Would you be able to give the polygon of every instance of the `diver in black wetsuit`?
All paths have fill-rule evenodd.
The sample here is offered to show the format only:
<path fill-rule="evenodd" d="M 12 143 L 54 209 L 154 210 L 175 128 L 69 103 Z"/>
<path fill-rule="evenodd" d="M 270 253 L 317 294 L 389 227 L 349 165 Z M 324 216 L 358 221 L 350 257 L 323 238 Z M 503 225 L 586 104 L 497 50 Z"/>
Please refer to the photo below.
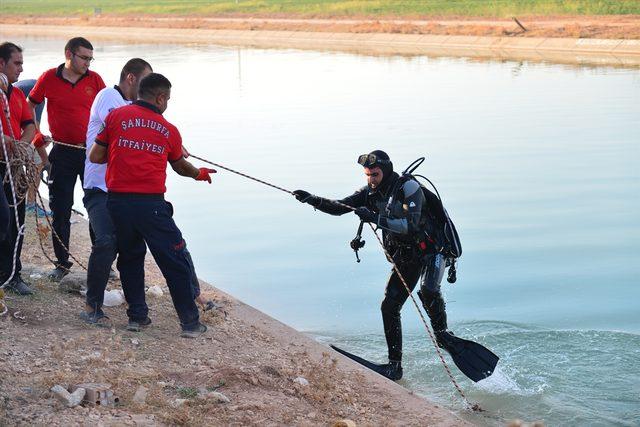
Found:
<path fill-rule="evenodd" d="M 428 314 L 439 345 L 445 349 L 452 336 L 447 330 L 447 320 L 444 301 L 441 294 L 440 285 L 448 263 L 446 258 L 439 250 L 443 245 L 441 232 L 444 219 L 440 200 L 429 192 L 423 192 L 419 183 L 414 179 L 399 176 L 393 169 L 393 164 L 385 152 L 377 150 L 369 154 L 360 156 L 358 162 L 363 168 L 369 184 L 338 202 L 356 208 L 355 212 L 363 222 L 373 223 L 382 229 L 384 246 L 401 272 L 412 292 L 420 278 L 419 297 Z M 389 364 L 381 365 L 381 374 L 393 380 L 399 380 L 402 376 L 402 335 L 400 310 L 407 299 L 408 294 L 396 272 L 392 269 L 381 306 L 385 335 L 388 347 Z M 342 215 L 351 211 L 327 199 L 316 196 L 301 189 L 294 192 L 296 199 L 328 214 Z"/>

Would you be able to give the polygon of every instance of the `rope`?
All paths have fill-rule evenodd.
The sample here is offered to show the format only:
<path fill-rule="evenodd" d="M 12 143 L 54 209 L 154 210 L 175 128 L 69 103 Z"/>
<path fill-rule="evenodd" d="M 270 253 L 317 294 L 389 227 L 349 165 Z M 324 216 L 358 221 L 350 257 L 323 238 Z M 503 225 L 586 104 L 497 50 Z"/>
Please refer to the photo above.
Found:
<path fill-rule="evenodd" d="M 461 397 L 468 407 L 474 411 L 482 411 L 482 408 L 477 403 L 473 404 L 471 403 L 454 377 L 438 345 L 433 333 L 429 327 L 423 314 L 409 287 L 400 270 L 385 248 L 383 243 L 376 231 L 373 225 L 369 223 L 371 228 L 387 258 L 392 264 L 402 283 L 411 299 L 436 350 L 436 352 L 447 374 Z M 249 179 L 279 190 L 293 195 L 292 191 L 283 188 L 232 169 L 219 164 L 191 154 L 191 157 Z M 334 200 L 331 202 L 338 205 L 355 212 L 355 207 L 353 207 Z"/>
<path fill-rule="evenodd" d="M 18 204 L 18 198 L 16 192 L 16 187 L 14 181 L 12 168 L 16 166 L 15 159 L 10 159 L 1 119 L 0 122 L 0 136 L 6 170 L 5 174 L 8 178 L 12 192 L 12 196 L 15 222 L 17 230 L 16 242 L 14 247 L 12 263 L 12 269 L 11 273 L 4 283 L 0 286 L 0 290 L 7 286 L 14 277 L 16 268 L 17 252 L 20 240 L 24 233 L 24 223 L 20 225 L 17 209 Z M 4 113 L 9 130 L 10 136 L 15 142 L 15 138 L 11 124 L 11 120 L 8 100 L 5 94 L 4 90 L 0 90 L 2 103 L 2 109 Z M 8 79 L 4 74 L 0 74 L 0 87 L 8 87 Z M 5 177 L 3 177 L 2 182 L 4 188 Z M 6 313 L 7 308 L 6 306 L 2 314 Z M 12 150 L 16 150 L 15 144 Z"/>
<path fill-rule="evenodd" d="M 483 411 L 478 403 L 472 404 L 467 397 L 458 383 L 455 379 L 437 343 L 437 341 L 426 320 L 406 281 L 398 267 L 389 254 L 373 225 L 369 224 L 385 255 L 392 264 L 401 281 L 413 303 L 419 315 L 440 360 L 450 380 L 467 406 L 474 411 Z M 192 154 L 189 155 L 191 157 L 224 170 L 292 195 L 295 193 L 284 188 L 233 169 L 220 164 Z M 355 212 L 354 207 L 342 203 L 334 200 L 333 203 Z M 83 146 L 80 146 L 53 141 L 54 143 L 80 149 L 87 149 Z"/>

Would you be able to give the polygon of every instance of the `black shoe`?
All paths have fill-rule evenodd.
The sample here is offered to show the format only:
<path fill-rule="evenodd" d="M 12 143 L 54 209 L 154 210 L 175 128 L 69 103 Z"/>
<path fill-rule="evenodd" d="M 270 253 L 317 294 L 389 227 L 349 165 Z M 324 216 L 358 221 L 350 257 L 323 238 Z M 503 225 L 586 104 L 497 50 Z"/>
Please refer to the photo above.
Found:
<path fill-rule="evenodd" d="M 60 282 L 64 276 L 65 277 L 69 272 L 69 269 L 66 268 L 61 266 L 58 266 L 50 272 L 48 276 L 49 280 L 56 282 Z"/>
<path fill-rule="evenodd" d="M 82 311 L 79 316 L 84 321 L 89 324 L 99 326 L 109 326 L 109 319 L 104 313 L 100 312 L 90 312 Z"/>
<path fill-rule="evenodd" d="M 7 284 L 6 288 L 11 291 L 19 295 L 31 295 L 35 293 L 35 291 L 29 287 L 29 285 L 23 280 L 19 274 L 16 274 L 12 280 Z"/>
<path fill-rule="evenodd" d="M 126 330 L 133 332 L 140 332 L 142 328 L 146 327 L 152 323 L 151 318 L 147 317 L 143 320 L 129 320 L 127 327 L 126 325 Z"/>
<path fill-rule="evenodd" d="M 207 331 L 207 329 L 206 325 L 200 323 L 193 329 L 185 330 L 183 329 L 180 336 L 184 338 L 197 338 L 205 332 Z"/>

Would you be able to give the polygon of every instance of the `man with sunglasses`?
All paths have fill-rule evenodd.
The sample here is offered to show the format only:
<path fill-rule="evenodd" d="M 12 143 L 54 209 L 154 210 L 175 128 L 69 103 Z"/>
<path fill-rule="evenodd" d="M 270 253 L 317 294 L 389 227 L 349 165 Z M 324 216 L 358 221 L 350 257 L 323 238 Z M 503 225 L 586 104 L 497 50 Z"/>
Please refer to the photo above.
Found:
<path fill-rule="evenodd" d="M 86 38 L 76 37 L 69 40 L 64 48 L 65 58 L 64 63 L 43 73 L 38 79 L 29 96 L 29 102 L 32 110 L 47 99 L 47 108 L 49 128 L 53 140 L 80 147 L 78 148 L 55 144 L 49 154 L 50 169 L 49 180 L 49 197 L 50 207 L 53 214 L 53 228 L 57 236 L 51 236 L 56 257 L 56 268 L 48 275 L 51 280 L 60 281 L 68 272 L 72 264 L 69 260 L 70 219 L 74 198 L 74 189 L 78 176 L 82 182 L 84 178 L 85 150 L 79 148 L 85 146 L 88 122 L 91 106 L 98 92 L 106 86 L 99 74 L 88 69 L 93 59 L 93 46 Z"/>
<path fill-rule="evenodd" d="M 438 233 L 444 219 L 442 205 L 438 198 L 430 192 L 424 192 L 417 180 L 394 173 L 392 161 L 384 151 L 376 150 L 358 157 L 358 163 L 363 167 L 368 184 L 351 195 L 336 202 L 299 189 L 293 192 L 298 201 L 309 204 L 320 211 L 334 215 L 342 215 L 351 211 L 347 206 L 355 208 L 355 213 L 362 222 L 371 223 L 382 229 L 384 246 L 403 276 L 411 292 L 420 280 L 418 295 L 429 316 L 439 346 L 448 351 L 466 375 L 478 377 L 485 373 L 484 366 L 475 369 L 480 360 L 473 355 L 477 347 L 479 352 L 491 352 L 478 344 L 453 336 L 447 329 L 447 319 L 444 300 L 439 289 L 448 262 L 442 252 L 442 236 Z M 381 307 L 385 335 L 388 348 L 389 363 L 380 365 L 369 362 L 334 347 L 338 351 L 392 380 L 399 380 L 402 376 L 402 347 L 401 308 L 409 296 L 397 272 L 393 269 L 386 285 L 385 295 Z M 469 354 L 471 361 L 463 360 L 465 353 Z M 468 351 L 467 342 L 474 348 Z"/>

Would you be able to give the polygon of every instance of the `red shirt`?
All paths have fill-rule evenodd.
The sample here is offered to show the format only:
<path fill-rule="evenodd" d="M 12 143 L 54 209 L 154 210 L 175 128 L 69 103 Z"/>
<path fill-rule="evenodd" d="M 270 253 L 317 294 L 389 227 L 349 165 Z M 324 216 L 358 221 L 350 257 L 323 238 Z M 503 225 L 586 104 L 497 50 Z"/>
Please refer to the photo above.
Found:
<path fill-rule="evenodd" d="M 180 134 L 177 128 L 166 120 L 159 111 L 152 105 L 143 101 L 137 101 L 132 104 L 115 109 L 108 114 L 105 120 L 105 127 L 96 137 L 96 144 L 108 147 L 108 159 L 106 175 L 106 183 L 108 192 L 152 194 L 164 194 L 166 190 L 166 170 L 168 161 L 173 162 L 182 159 L 182 142 Z"/>
<path fill-rule="evenodd" d="M 34 123 L 32 115 L 24 93 L 19 88 L 9 85 L 8 92 L 6 92 L 9 103 L 11 129 L 13 130 L 13 135 L 16 139 L 20 139 L 23 129 L 30 124 Z M 0 114 L 2 123 L 3 133 L 8 136 L 12 136 L 6 121 L 4 110 L 0 105 Z M 4 103 L 1 100 L 0 104 Z"/>
<path fill-rule="evenodd" d="M 71 144 L 84 145 L 85 143 L 91 105 L 98 92 L 106 86 L 99 74 L 88 70 L 76 83 L 72 83 L 64 78 L 62 74 L 64 63 L 58 67 L 49 70 L 40 75 L 28 98 L 35 104 L 40 104 L 47 98 L 47 109 L 50 132 L 54 140 Z"/>

